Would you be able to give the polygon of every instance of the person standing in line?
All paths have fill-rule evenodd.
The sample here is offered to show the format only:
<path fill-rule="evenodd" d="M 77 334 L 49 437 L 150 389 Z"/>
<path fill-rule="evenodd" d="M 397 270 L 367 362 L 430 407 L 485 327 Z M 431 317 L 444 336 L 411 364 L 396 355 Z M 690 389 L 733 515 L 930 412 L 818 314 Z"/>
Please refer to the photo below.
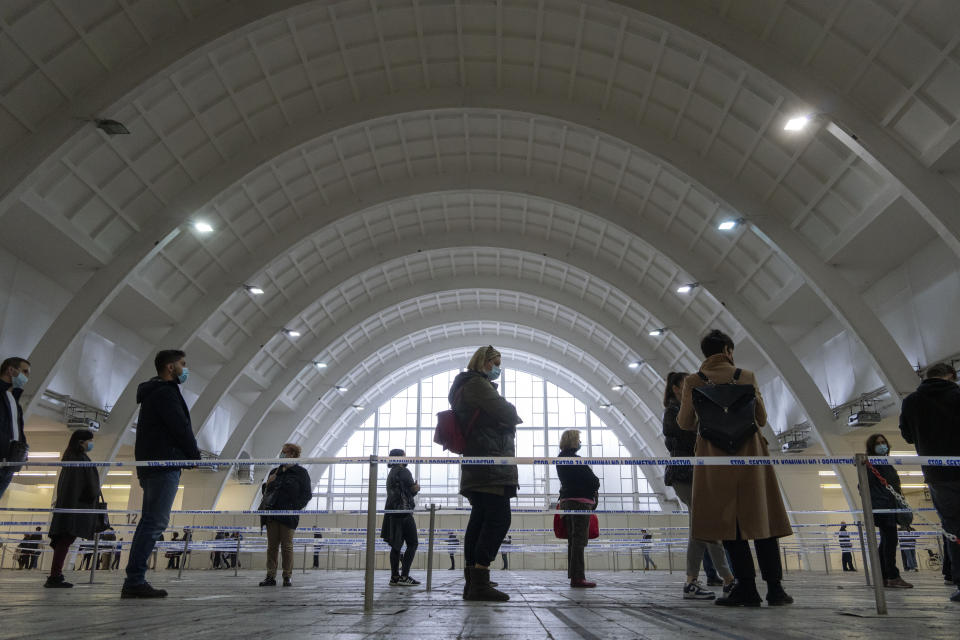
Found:
<path fill-rule="evenodd" d="M 455 533 L 451 531 L 448 535 L 447 540 L 447 547 L 451 564 L 448 570 L 455 570 L 455 554 L 459 544 L 459 540 Z"/>
<path fill-rule="evenodd" d="M 322 546 L 322 542 L 316 542 L 316 540 L 321 540 L 323 537 L 322 533 L 316 532 L 312 535 L 315 540 L 313 551 L 313 568 L 318 570 L 319 566 L 319 559 L 320 551 Z"/>
<path fill-rule="evenodd" d="M 867 473 L 869 489 L 874 516 L 874 521 L 880 535 L 879 550 L 882 577 L 886 588 L 913 588 L 912 584 L 902 579 L 896 564 L 896 558 L 898 542 L 897 521 L 897 513 L 876 513 L 876 510 L 898 510 L 900 506 L 890 489 L 900 494 L 901 488 L 901 481 L 895 468 L 890 465 L 870 465 Z M 878 433 L 870 436 L 866 442 L 866 451 L 868 456 L 886 456 L 889 452 L 889 444 L 884 435 Z"/>
<path fill-rule="evenodd" d="M 215 532 L 214 543 L 214 551 L 211 552 L 210 557 L 212 569 L 216 570 L 220 569 L 223 562 L 223 552 L 220 548 L 225 538 L 225 531 L 219 530 Z"/>
<path fill-rule="evenodd" d="M 512 537 L 508 534 L 502 543 L 501 548 L 502 570 L 508 570 L 508 554 L 510 547 L 512 544 Z"/>
<path fill-rule="evenodd" d="M 782 569 L 778 539 L 793 534 L 773 467 L 769 465 L 755 466 L 698 466 L 694 467 L 692 505 L 690 521 L 691 535 L 700 540 L 722 540 L 731 562 L 731 570 L 737 580 L 729 594 L 715 600 L 716 605 L 758 607 L 762 602 L 756 586 L 756 568 L 747 542 L 753 539 L 761 574 L 767 585 L 767 601 L 770 606 L 790 605 L 794 600 L 782 588 Z M 729 456 L 729 452 L 704 435 L 704 427 L 694 405 L 694 392 L 702 386 L 732 383 L 740 387 L 752 387 L 753 419 L 751 432 L 740 441 L 733 454 L 739 457 L 754 456 L 769 457 L 767 442 L 758 429 L 766 424 L 766 411 L 754 374 L 734 365 L 734 341 L 722 331 L 712 330 L 701 342 L 701 350 L 705 358 L 699 371 L 684 380 L 677 422 L 682 429 L 699 431 L 696 446 L 696 457 Z M 707 428 L 722 430 L 730 425 L 718 423 Z M 698 392 L 701 400 L 707 393 Z"/>
<path fill-rule="evenodd" d="M 510 527 L 511 515 L 510 500 L 518 494 L 518 471 L 516 465 L 476 465 L 462 464 L 460 470 L 460 493 L 470 501 L 471 512 L 464 538 L 465 585 L 462 599 L 470 601 L 508 601 L 510 596 L 494 588 L 490 580 L 490 567 Z M 522 422 L 514 406 L 501 396 L 494 382 L 501 374 L 501 354 L 491 346 L 479 348 L 472 356 L 465 371 L 456 376 L 447 397 L 460 425 L 470 426 L 466 434 L 465 457 L 515 457 L 516 426 Z"/>
<path fill-rule="evenodd" d="M 121 538 L 117 541 L 113 555 L 113 561 L 111 566 L 111 570 L 115 570 L 119 569 L 121 557 L 123 542 L 123 538 Z"/>
<path fill-rule="evenodd" d="M 41 544 L 42 538 L 41 527 L 36 527 L 35 532 L 28 536 L 30 541 L 27 546 L 29 550 L 29 570 L 37 569 L 40 555 L 41 553 Z"/>
<path fill-rule="evenodd" d="M 412 513 L 389 513 L 384 515 L 380 537 L 387 542 L 391 548 L 390 556 L 391 576 L 389 586 L 415 586 L 421 583 L 408 575 L 418 546 L 417 526 Z M 385 510 L 412 511 L 415 507 L 414 497 L 421 488 L 405 464 L 391 464 L 386 483 L 386 496 Z M 389 457 L 404 457 L 406 452 L 402 449 L 392 449 L 389 453 Z M 405 543 L 406 549 L 401 558 L 401 551 Z"/>
<path fill-rule="evenodd" d="M 140 405 L 135 444 L 135 457 L 137 461 L 154 460 L 199 460 L 201 456 L 192 427 L 189 411 L 179 387 L 187 381 L 189 373 L 183 350 L 165 350 L 158 353 L 154 362 L 157 376 L 140 384 L 137 390 L 137 401 Z M 143 491 L 142 512 L 131 543 L 126 570 L 126 577 L 121 592 L 121 598 L 151 598 L 166 597 L 166 590 L 153 588 L 145 579 L 148 561 L 157 541 L 169 523 L 170 512 L 177 493 L 182 466 L 166 467 L 137 467 L 137 476 Z"/>
<path fill-rule="evenodd" d="M 555 468 L 561 485 L 558 498 L 557 510 L 584 512 L 583 515 L 575 514 L 563 515 L 567 531 L 568 553 L 568 577 L 572 588 L 595 588 L 597 583 L 586 580 L 584 550 L 588 543 L 590 516 L 589 512 L 597 508 L 599 496 L 600 481 L 588 465 L 558 463 Z M 580 430 L 566 430 L 561 434 L 559 458 L 579 458 L 577 452 L 581 449 Z"/>
<path fill-rule="evenodd" d="M 652 546 L 652 540 L 653 536 L 647 530 L 643 529 L 641 531 L 643 543 L 642 550 L 644 565 L 644 571 L 648 570 L 652 566 L 653 571 L 654 570 L 658 569 L 650 554 L 650 549 Z"/>
<path fill-rule="evenodd" d="M 258 510 L 275 511 L 300 511 L 307 505 L 312 497 L 312 489 L 309 475 L 305 468 L 292 461 L 302 455 L 300 445 L 292 443 L 286 443 L 281 447 L 280 458 L 291 461 L 280 465 L 269 472 L 262 489 L 263 498 Z M 282 556 L 282 575 L 284 587 L 292 586 L 293 560 L 293 539 L 295 531 L 299 524 L 299 515 L 261 515 L 261 525 L 267 528 L 267 570 L 265 579 L 258 584 L 262 587 L 276 586 L 277 559 L 279 550 Z"/>
<path fill-rule="evenodd" d="M 175 550 L 179 548 L 172 544 L 170 548 L 165 554 L 165 557 L 168 558 L 168 563 L 166 569 L 179 569 L 179 551 Z M 180 542 L 179 537 L 179 532 L 174 531 L 171 539 L 171 543 L 176 543 Z"/>
<path fill-rule="evenodd" d="M 906 441 L 914 445 L 919 455 L 934 456 L 960 456 L 960 389 L 956 369 L 947 363 L 939 363 L 928 367 L 919 388 L 903 400 L 900 421 L 900 431 Z M 954 467 L 924 465 L 922 471 L 934 505 L 943 528 L 952 538 L 944 538 L 944 567 L 948 564 L 958 568 L 960 561 L 960 468 Z M 960 569 L 951 572 L 950 576 L 956 589 L 949 599 L 954 602 L 960 602 Z"/>
<path fill-rule="evenodd" d="M 899 539 L 902 563 L 905 571 L 918 571 L 918 567 L 916 555 L 916 540 L 917 536 L 914 529 L 909 525 L 900 526 Z"/>
<path fill-rule="evenodd" d="M 705 567 L 710 566 L 713 577 L 723 576 L 719 586 L 724 586 L 723 593 L 728 594 L 733 587 L 734 577 L 727 564 L 723 547 L 719 542 L 698 540 L 688 534 L 686 557 L 686 580 L 682 593 L 684 599 L 714 600 L 716 595 L 697 581 L 702 561 L 710 584 L 711 573 Z M 688 374 L 684 372 L 670 372 L 667 376 L 663 404 L 662 431 L 667 449 L 672 457 L 694 457 L 697 435 L 693 432 L 681 429 L 677 423 L 683 382 Z M 693 467 L 689 465 L 667 465 L 664 475 L 664 483 L 673 488 L 679 500 L 691 511 L 693 490 Z M 645 567 L 649 554 L 644 550 Z"/>
<path fill-rule="evenodd" d="M 850 535 L 847 531 L 847 523 L 841 520 L 841 526 L 838 532 L 838 537 L 839 545 L 842 551 L 841 555 L 843 571 L 848 572 L 850 571 L 855 572 L 856 570 L 853 563 L 852 544 L 850 540 Z"/>
<path fill-rule="evenodd" d="M 78 552 L 81 558 L 79 565 L 78 571 L 89 570 L 91 564 L 93 545 L 89 543 L 81 543 Z"/>
<path fill-rule="evenodd" d="M 0 460 L 7 462 L 23 462 L 27 460 L 27 453 L 29 449 L 25 435 L 23 413 L 19 401 L 29 377 L 31 364 L 26 359 L 18 357 L 6 358 L 0 365 L 0 418 Z M 15 466 L 0 467 L 0 499 L 11 483 L 15 472 L 20 468 Z"/>
<path fill-rule="evenodd" d="M 99 566 L 101 571 L 106 571 L 110 570 L 113 558 L 113 552 L 117 537 L 115 531 L 109 526 L 100 536 Z"/>
<path fill-rule="evenodd" d="M 64 580 L 63 568 L 70 547 L 77 538 L 92 540 L 100 529 L 100 514 L 78 513 L 63 513 L 55 510 L 66 509 L 88 510 L 97 508 L 97 503 L 101 493 L 99 475 L 95 467 L 85 467 L 64 467 L 60 469 L 54 505 L 54 511 L 48 533 L 53 553 L 50 572 L 43 587 L 50 588 L 71 588 L 72 584 Z M 73 431 L 61 458 L 62 461 L 89 462 L 88 452 L 93 449 L 94 433 L 85 429 Z M 92 554 L 84 552 L 84 562 L 88 563 Z"/>

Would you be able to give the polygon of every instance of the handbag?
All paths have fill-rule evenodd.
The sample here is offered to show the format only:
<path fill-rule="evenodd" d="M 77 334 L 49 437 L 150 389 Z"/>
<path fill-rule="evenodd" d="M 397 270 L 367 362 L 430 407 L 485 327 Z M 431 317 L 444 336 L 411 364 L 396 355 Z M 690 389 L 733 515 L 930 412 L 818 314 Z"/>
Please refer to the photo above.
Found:
<path fill-rule="evenodd" d="M 107 512 L 108 506 L 104 499 L 101 490 L 96 505 L 96 509 L 101 512 L 96 514 L 96 523 L 94 528 L 95 532 L 99 533 L 110 528 L 109 516 Z"/>
<path fill-rule="evenodd" d="M 559 539 L 568 539 L 568 534 L 565 519 L 562 514 L 555 514 L 553 524 L 555 536 Z M 595 539 L 599 537 L 599 522 L 597 514 L 590 514 L 590 518 L 588 528 L 588 539 Z"/>
<path fill-rule="evenodd" d="M 874 467 L 868 460 L 866 465 L 878 479 L 885 488 L 892 494 L 897 505 L 897 510 L 909 510 L 907 511 L 901 511 L 895 514 L 898 526 L 908 526 L 912 524 L 913 520 L 913 515 L 912 508 L 901 493 L 897 492 L 879 472 Z"/>

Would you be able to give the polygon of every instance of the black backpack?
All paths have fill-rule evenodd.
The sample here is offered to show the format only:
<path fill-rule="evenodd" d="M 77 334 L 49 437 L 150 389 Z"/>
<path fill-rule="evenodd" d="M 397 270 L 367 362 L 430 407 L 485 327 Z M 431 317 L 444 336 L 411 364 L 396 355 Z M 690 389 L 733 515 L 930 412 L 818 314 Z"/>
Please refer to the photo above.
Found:
<path fill-rule="evenodd" d="M 730 454 L 736 453 L 740 448 L 757 430 L 755 419 L 756 393 L 753 385 L 738 384 L 742 369 L 736 369 L 731 383 L 713 384 L 702 372 L 698 372 L 699 377 L 708 384 L 693 389 L 693 405 L 699 419 L 699 435 Z"/>

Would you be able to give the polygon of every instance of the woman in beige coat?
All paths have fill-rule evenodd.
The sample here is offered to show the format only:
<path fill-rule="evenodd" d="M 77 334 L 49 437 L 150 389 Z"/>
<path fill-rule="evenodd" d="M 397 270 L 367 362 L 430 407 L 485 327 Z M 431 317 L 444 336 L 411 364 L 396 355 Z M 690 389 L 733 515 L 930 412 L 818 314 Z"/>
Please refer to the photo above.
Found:
<path fill-rule="evenodd" d="M 743 466 L 698 466 L 694 468 L 691 519 L 691 537 L 703 540 L 722 540 L 729 555 L 737 584 L 727 597 L 716 599 L 716 604 L 726 606 L 759 606 L 762 602 L 755 584 L 755 568 L 747 541 L 753 540 L 762 576 L 767 583 L 767 602 L 772 606 L 791 604 L 794 600 L 781 588 L 782 569 L 777 538 L 793 535 L 773 466 Z M 734 343 L 730 337 L 715 329 L 702 340 L 701 349 L 706 359 L 699 370 L 712 384 L 732 383 L 737 368 L 733 360 Z M 758 429 L 766 424 L 766 412 L 753 372 L 742 370 L 737 383 L 756 387 L 755 421 L 758 428 L 735 452 L 735 456 L 769 456 L 767 442 Z M 696 373 L 684 379 L 677 422 L 682 429 L 694 431 L 698 429 L 698 420 L 693 403 L 693 390 L 707 383 Z M 699 435 L 695 449 L 698 457 L 731 455 Z"/>

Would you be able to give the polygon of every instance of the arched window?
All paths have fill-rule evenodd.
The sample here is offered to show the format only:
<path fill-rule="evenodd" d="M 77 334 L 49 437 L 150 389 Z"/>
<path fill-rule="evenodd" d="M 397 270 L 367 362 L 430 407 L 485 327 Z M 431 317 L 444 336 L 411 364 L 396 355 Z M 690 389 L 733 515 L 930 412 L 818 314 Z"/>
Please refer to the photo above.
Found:
<path fill-rule="evenodd" d="M 517 456 L 557 456 L 560 436 L 565 429 L 580 429 L 583 446 L 579 455 L 593 457 L 629 457 L 630 453 L 611 429 L 582 402 L 560 387 L 536 375 L 505 368 L 500 386 L 501 393 L 516 406 L 523 421 L 517 428 Z M 404 449 L 407 455 L 456 458 L 432 442 L 437 412 L 449 408 L 447 393 L 459 370 L 451 370 L 419 380 L 398 393 L 365 420 L 336 455 L 352 456 L 386 455 L 393 448 Z M 660 505 L 642 472 L 631 466 L 594 466 L 593 470 L 601 479 L 599 508 L 660 511 Z M 361 509 L 366 507 L 368 465 L 335 465 L 324 472 L 316 487 L 317 502 L 312 507 L 320 509 Z M 458 493 L 459 465 L 412 465 L 410 469 L 421 486 L 418 503 L 449 507 L 466 506 L 466 501 Z M 521 507 L 545 508 L 555 501 L 560 487 L 554 466 L 520 465 L 519 470 L 519 493 L 514 505 Z M 378 495 L 381 502 L 385 497 L 385 467 L 380 467 L 378 477 Z"/>

